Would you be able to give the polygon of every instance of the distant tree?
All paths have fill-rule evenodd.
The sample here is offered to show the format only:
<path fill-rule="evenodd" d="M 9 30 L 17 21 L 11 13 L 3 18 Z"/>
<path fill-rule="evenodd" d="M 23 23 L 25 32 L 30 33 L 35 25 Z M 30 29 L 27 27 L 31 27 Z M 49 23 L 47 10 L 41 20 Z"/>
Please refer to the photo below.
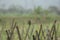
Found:
<path fill-rule="evenodd" d="M 10 12 L 16 12 L 17 9 L 16 9 L 15 5 L 11 5 L 8 10 Z"/>
<path fill-rule="evenodd" d="M 39 14 L 42 12 L 42 8 L 39 6 L 34 8 L 34 13 Z"/>
<path fill-rule="evenodd" d="M 57 11 L 58 15 L 60 15 L 60 10 Z"/>
<path fill-rule="evenodd" d="M 60 14 L 60 9 L 59 11 L 60 8 L 59 8 L 55 6 L 51 6 L 48 8 L 50 12 L 57 12 L 55 13 Z"/>
<path fill-rule="evenodd" d="M 51 6 L 48 8 L 50 12 L 57 12 L 58 10 L 59 9 L 55 6 Z"/>
<path fill-rule="evenodd" d="M 26 11 L 23 7 L 19 6 L 11 5 L 8 10 L 10 12 L 22 13 L 24 13 Z"/>

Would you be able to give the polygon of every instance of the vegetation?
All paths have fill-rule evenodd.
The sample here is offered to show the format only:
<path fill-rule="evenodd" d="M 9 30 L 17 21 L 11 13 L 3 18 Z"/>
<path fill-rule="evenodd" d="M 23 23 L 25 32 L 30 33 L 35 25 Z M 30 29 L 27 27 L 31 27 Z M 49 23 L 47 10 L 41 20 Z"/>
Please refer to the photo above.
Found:
<path fill-rule="evenodd" d="M 52 6 L 47 9 L 43 9 L 43 8 L 39 6 L 32 9 L 26 9 L 22 7 L 16 6 L 9 6 L 11 7 L 7 9 L 1 8 L 0 9 L 0 40 L 19 40 L 17 39 L 22 40 L 46 40 L 44 39 L 48 40 L 54 40 L 52 39 L 58 40 L 56 39 L 60 38 L 60 34 L 59 30 L 60 30 L 60 25 L 59 26 L 60 22 L 60 12 L 59 8 L 58 8 L 54 6 Z M 54 20 L 57 20 L 57 22 L 55 21 Z M 54 21 L 54 23 L 52 22 Z M 49 26 L 49 30 L 48 28 Z M 12 20 L 13 20 L 13 21 L 12 22 Z M 47 28 L 47 26 L 48 26 L 48 27 Z M 47 35 L 46 36 L 46 34 L 47 34 Z M 17 35 L 18 35 L 18 36 L 17 37 Z M 51 39 L 49 39 L 49 38 L 50 38 Z M 59 28 L 59 29 L 58 29 L 58 28 Z"/>

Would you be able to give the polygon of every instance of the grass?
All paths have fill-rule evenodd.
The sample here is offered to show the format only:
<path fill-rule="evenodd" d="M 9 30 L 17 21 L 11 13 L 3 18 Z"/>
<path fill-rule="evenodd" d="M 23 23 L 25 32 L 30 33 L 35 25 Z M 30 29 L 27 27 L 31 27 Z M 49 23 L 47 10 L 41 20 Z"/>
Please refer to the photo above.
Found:
<path fill-rule="evenodd" d="M 21 30 L 24 25 L 24 29 L 26 33 L 26 30 L 28 26 L 28 24 L 25 24 L 23 25 L 23 24 L 21 25 L 21 23 L 19 22 L 18 25 L 20 30 L 20 32 L 23 32 Z M 35 34 L 35 30 L 39 30 L 40 24 L 33 24 L 31 25 L 31 29 L 30 30 L 32 29 L 33 26 L 34 25 L 34 31 L 33 34 Z M 5 33 L 5 30 L 2 32 L 2 38 L 4 40 L 6 39 L 6 33 Z M 49 24 L 43 24 L 43 28 L 46 28 L 47 25 L 49 26 L 50 29 L 52 27 L 52 23 Z M 10 25 L 9 22 L 6 23 L 6 28 L 5 29 L 9 29 L 10 28 Z M 58 31 L 58 36 L 60 36 L 60 32 Z M 17 36 L 16 31 L 15 31 L 15 37 Z M 60 30 L 60 27 L 59 27 L 59 30 Z M 60 25 L 59 25 L 60 26 Z M 30 33 L 30 32 L 29 32 Z"/>
<path fill-rule="evenodd" d="M 31 28 L 30 27 L 29 34 L 31 32 L 31 30 L 34 25 L 34 31 L 33 31 L 33 34 L 35 34 L 36 29 L 38 32 L 40 27 L 40 24 L 42 24 L 43 25 L 44 30 L 47 28 L 47 26 L 50 28 L 52 27 L 53 21 L 56 19 L 57 19 L 57 24 L 56 23 L 57 27 L 59 27 L 58 31 L 57 32 L 58 37 L 60 37 L 60 31 L 59 30 L 60 30 L 60 25 L 57 25 L 60 24 L 60 21 L 59 20 L 60 20 L 60 16 L 53 16 L 53 15 L 51 16 L 51 15 L 46 16 L 46 18 L 44 19 L 44 16 L 41 16 L 41 15 L 33 15 L 33 16 L 30 16 L 30 14 L 29 15 L 25 15 L 25 16 L 23 15 L 23 16 L 18 16 L 17 17 L 12 15 L 12 16 L 8 16 L 7 15 L 3 17 L 1 15 L 0 18 L 2 21 L 0 21 L 0 31 L 3 26 L 4 30 L 2 31 L 2 40 L 6 40 L 7 37 L 6 35 L 6 32 L 5 31 L 6 29 L 10 29 L 11 26 L 12 20 L 15 19 L 16 22 L 16 21 L 22 36 L 22 31 L 21 30 L 23 29 L 24 26 L 24 36 L 23 37 L 25 36 L 26 33 L 26 31 L 28 27 L 28 20 L 30 20 L 31 19 L 32 22 Z M 14 40 L 17 40 L 18 39 L 18 36 L 17 37 L 16 28 L 14 32 Z M 37 19 L 39 19 L 39 23 Z M 4 22 L 4 25 L 3 25 Z M 12 17 L 13 16 L 13 17 Z"/>

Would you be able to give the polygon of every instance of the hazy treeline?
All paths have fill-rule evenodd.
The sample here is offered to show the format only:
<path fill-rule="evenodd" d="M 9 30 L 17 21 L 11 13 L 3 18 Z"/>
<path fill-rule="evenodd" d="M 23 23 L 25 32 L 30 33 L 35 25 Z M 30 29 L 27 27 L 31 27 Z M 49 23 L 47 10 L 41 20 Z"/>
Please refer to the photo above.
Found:
<path fill-rule="evenodd" d="M 5 7 L 0 8 L 0 13 L 9 13 L 7 12 L 12 13 L 21 13 L 19 14 L 26 13 L 37 13 L 38 14 L 47 13 L 45 14 L 50 13 L 55 13 L 60 14 L 60 11 L 58 7 L 54 6 L 50 6 L 49 8 L 45 9 L 40 6 L 35 7 L 32 9 L 28 9 L 24 8 L 21 6 L 16 6 L 12 5 L 8 8 L 3 8 Z"/>

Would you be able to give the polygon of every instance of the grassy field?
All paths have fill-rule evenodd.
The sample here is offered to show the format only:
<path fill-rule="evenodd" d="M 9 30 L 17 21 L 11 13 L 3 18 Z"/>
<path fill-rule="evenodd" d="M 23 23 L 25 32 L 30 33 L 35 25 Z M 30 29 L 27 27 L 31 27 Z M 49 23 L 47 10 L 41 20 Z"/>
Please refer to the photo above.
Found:
<path fill-rule="evenodd" d="M 60 16 L 56 15 L 46 15 L 48 16 L 40 15 L 29 15 L 31 14 L 27 15 L 17 16 L 0 16 L 0 36 L 1 40 L 8 40 L 6 39 L 7 37 L 6 32 L 5 31 L 11 28 L 12 22 L 14 18 L 15 22 L 17 22 L 17 24 L 19 28 L 22 38 L 24 38 L 26 33 L 26 29 L 27 31 L 29 24 L 28 26 L 28 22 L 30 19 L 32 23 L 31 27 L 29 31 L 29 35 L 31 36 L 34 34 L 35 34 L 36 29 L 38 32 L 41 24 L 43 25 L 43 29 L 46 30 L 47 26 L 48 26 L 50 30 L 53 24 L 54 20 L 57 20 L 56 27 L 58 31 L 57 32 L 57 36 L 60 37 L 60 30 L 59 32 L 60 28 L 60 24 L 59 26 L 60 22 Z M 17 32 L 15 28 L 14 33 L 13 40 L 18 40 Z M 31 35 L 31 31 L 34 26 L 34 30 L 33 28 L 34 32 L 33 30 L 32 35 Z M 32 38 L 30 39 L 32 40 Z M 24 29 L 24 30 L 23 31 L 23 29 Z"/>

